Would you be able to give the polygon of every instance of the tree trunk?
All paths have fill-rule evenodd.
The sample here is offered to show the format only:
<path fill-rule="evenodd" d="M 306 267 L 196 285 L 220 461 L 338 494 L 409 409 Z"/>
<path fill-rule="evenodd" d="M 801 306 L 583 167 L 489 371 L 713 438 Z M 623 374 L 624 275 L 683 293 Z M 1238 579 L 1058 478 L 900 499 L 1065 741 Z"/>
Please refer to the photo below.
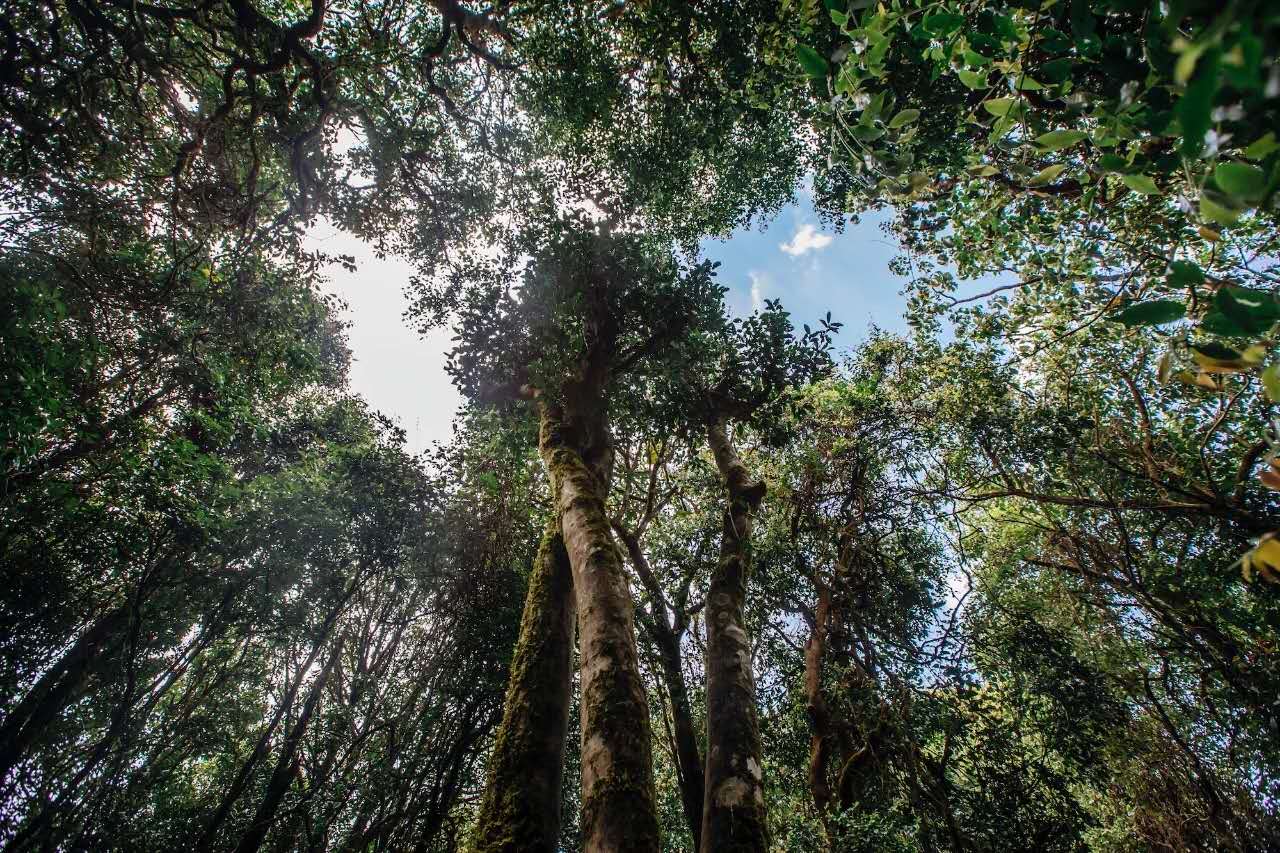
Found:
<path fill-rule="evenodd" d="M 703 853 L 726 851 L 766 851 L 769 843 L 762 780 L 761 752 L 750 642 L 743 625 L 745 594 L 751 559 L 751 517 L 766 493 L 763 482 L 753 481 L 729 440 L 722 420 L 708 425 L 708 439 L 718 467 L 727 484 L 728 504 L 724 513 L 720 558 L 712 576 L 707 597 L 706 695 L 707 699 L 707 751 L 702 839 Z"/>
<path fill-rule="evenodd" d="M 682 621 L 685 617 L 677 615 L 677 626 L 673 627 L 668 621 L 665 609 L 668 604 L 641 548 L 639 538 L 635 533 L 615 524 L 615 530 L 626 548 L 632 563 L 654 602 L 656 611 L 644 622 L 657 648 L 663 677 L 671 705 L 674 728 L 673 738 L 678 766 L 682 805 L 695 850 L 701 848 L 701 829 L 704 792 L 702 759 L 698 745 L 684 677 L 680 644 L 684 629 Z"/>
<path fill-rule="evenodd" d="M 291 710 L 303 677 L 314 664 L 328 639 L 337 619 L 357 588 L 357 581 L 353 580 L 348 585 L 342 597 L 329 611 L 308 656 L 287 688 L 284 696 L 255 744 L 254 748 L 224 792 L 214 813 L 195 845 L 196 853 L 208 853 L 213 847 L 224 822 L 230 814 L 236 802 L 247 786 L 254 768 L 267 752 L 271 738 L 285 714 Z"/>
<path fill-rule="evenodd" d="M 702 810 L 704 795 L 703 768 L 687 692 L 679 649 L 679 638 L 672 633 L 658 643 L 663 674 L 671 704 L 674 728 L 674 738 L 680 772 L 680 785 L 683 808 L 694 844 L 694 849 L 701 849 Z"/>
<path fill-rule="evenodd" d="M 0 780 L 4 779 L 15 765 L 20 762 L 27 751 L 41 736 L 46 728 L 60 717 L 64 709 L 81 696 L 93 672 L 107 662 L 106 656 L 124 640 L 122 632 L 130 620 L 128 607 L 120 607 L 110 612 L 87 629 L 72 646 L 32 687 L 24 698 L 9 712 L 0 728 Z"/>
<path fill-rule="evenodd" d="M 497 735 L 471 849 L 477 853 L 556 851 L 560 829 L 560 805 L 565 743 L 571 694 L 571 655 L 573 638 L 574 594 L 571 570 L 558 522 L 553 519 L 544 532 L 531 575 L 502 718 Z"/>
<path fill-rule="evenodd" d="M 599 454 L 601 436 L 607 435 L 602 406 L 575 411 L 571 428 L 561 407 L 543 402 L 540 449 L 552 481 L 557 512 L 572 570 L 577 601 L 581 660 L 582 817 L 584 851 L 658 851 L 660 842 L 652 770 L 652 753 L 648 703 L 640 674 L 635 639 L 633 605 L 620 553 L 613 540 L 605 507 L 608 461 Z"/>
<path fill-rule="evenodd" d="M 805 647 L 805 682 L 806 708 L 812 732 L 808 773 L 810 789 L 816 809 L 826 824 L 832 793 L 827 777 L 830 758 L 831 732 L 830 712 L 822 690 L 822 668 L 826 649 L 828 624 L 831 606 L 831 589 L 821 584 L 810 637 Z"/>
<path fill-rule="evenodd" d="M 343 642 L 338 640 L 329 658 L 310 688 L 297 722 L 286 735 L 262 801 L 249 828 L 236 849 L 236 853 L 257 853 L 275 817 L 280 803 L 296 777 L 298 769 L 297 750 L 319 702 L 324 687 L 342 652 Z"/>

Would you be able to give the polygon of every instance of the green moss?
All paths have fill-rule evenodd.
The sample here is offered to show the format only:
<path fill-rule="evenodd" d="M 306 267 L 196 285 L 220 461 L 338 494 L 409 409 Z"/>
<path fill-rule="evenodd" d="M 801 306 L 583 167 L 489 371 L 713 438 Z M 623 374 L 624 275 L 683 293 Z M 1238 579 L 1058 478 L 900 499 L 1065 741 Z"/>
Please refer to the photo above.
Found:
<path fill-rule="evenodd" d="M 478 819 L 468 850 L 478 853 L 554 850 L 558 835 L 561 770 L 570 686 L 570 657 L 572 637 L 572 577 L 558 523 L 552 521 L 544 532 L 531 576 L 501 724 L 496 739 Z"/>
<path fill-rule="evenodd" d="M 609 594 L 596 601 L 585 600 L 578 602 L 585 625 L 597 619 L 606 621 L 593 623 L 594 630 L 582 632 L 591 642 L 581 650 L 585 668 L 598 661 L 608 661 L 608 666 L 596 672 L 583 692 L 584 743 L 600 738 L 610 759 L 610 772 L 583 790 L 581 822 L 585 836 L 611 849 L 655 853 L 661 846 L 652 773 L 652 752 L 648 706 L 643 690 L 635 647 L 630 596 L 614 602 Z M 609 578 L 606 588 L 626 588 L 622 557 L 615 546 L 602 495 L 602 485 L 575 449 L 565 443 L 564 429 L 549 406 L 543 412 L 541 451 L 552 480 L 557 508 L 573 519 L 574 530 L 587 538 L 586 564 L 577 571 Z M 569 489 L 570 499 L 565 503 L 565 489 Z"/>

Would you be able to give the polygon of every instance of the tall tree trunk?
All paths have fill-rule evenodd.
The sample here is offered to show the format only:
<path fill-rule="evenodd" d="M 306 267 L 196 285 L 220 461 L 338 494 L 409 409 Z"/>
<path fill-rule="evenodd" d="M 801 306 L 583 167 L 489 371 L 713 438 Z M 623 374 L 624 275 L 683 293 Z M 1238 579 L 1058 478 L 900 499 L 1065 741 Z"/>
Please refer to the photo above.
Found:
<path fill-rule="evenodd" d="M 605 507 L 609 464 L 601 450 L 607 433 L 602 405 L 579 407 L 569 419 L 558 405 L 543 402 L 540 449 L 554 487 L 555 505 L 574 577 L 581 654 L 582 826 L 584 851 L 658 851 L 660 842 L 652 770 L 652 752 L 648 705 L 640 673 L 635 640 L 633 605 L 619 549 L 615 545 Z"/>
<path fill-rule="evenodd" d="M 340 657 L 343 647 L 343 640 L 338 640 L 330 657 L 310 687 L 298 720 L 286 735 L 263 798 L 248 829 L 236 849 L 236 853 L 257 853 L 275 817 L 280 803 L 296 777 L 298 769 L 297 750 L 317 707 L 325 685 Z"/>
<path fill-rule="evenodd" d="M 102 617 L 86 630 L 71 647 L 32 687 L 27 694 L 6 716 L 0 728 L 0 780 L 4 779 L 32 745 L 38 741 L 45 729 L 61 715 L 62 711 L 81 696 L 93 672 L 106 663 L 106 656 L 124 640 L 124 630 L 129 621 L 130 608 L 122 606 Z"/>
<path fill-rule="evenodd" d="M 556 851 L 559 836 L 561 792 L 565 743 L 571 697 L 571 657 L 575 611 L 572 573 L 557 519 L 552 519 L 542 537 L 530 580 L 501 723 L 497 735 L 471 849 L 477 853 L 517 853 L 521 851 Z"/>
<path fill-rule="evenodd" d="M 658 642 L 660 661 L 672 710 L 675 744 L 680 774 L 679 779 L 683 809 L 696 850 L 701 848 L 702 810 L 704 795 L 703 768 L 685 682 L 679 646 L 679 638 L 672 632 Z"/>
<path fill-rule="evenodd" d="M 663 677 L 671 705 L 674 732 L 673 737 L 679 773 L 679 781 L 683 810 L 696 850 L 701 848 L 702 811 L 704 795 L 703 768 L 684 677 L 680 644 L 685 627 L 684 617 L 677 604 L 677 625 L 673 627 L 668 620 L 666 609 L 669 605 L 647 561 L 637 534 L 615 523 L 614 528 L 625 547 L 636 571 L 655 605 L 655 613 L 643 620 L 657 649 Z"/>
<path fill-rule="evenodd" d="M 712 576 L 707 597 L 707 647 L 706 658 L 707 748 L 702 843 L 704 853 L 724 851 L 765 851 L 769 843 L 762 780 L 761 751 L 750 641 L 743 624 L 745 594 L 751 559 L 751 516 L 765 495 L 765 483 L 753 480 L 730 442 L 722 419 L 708 425 L 708 438 L 717 466 L 727 485 L 728 503 L 724 514 L 720 557 Z"/>
<path fill-rule="evenodd" d="M 357 588 L 359 580 L 353 579 L 348 585 L 341 599 L 330 609 L 308 655 L 268 723 L 260 735 L 251 753 L 242 765 L 221 798 L 218 806 L 195 845 L 196 853 L 208 853 L 213 847 L 224 822 L 230 814 L 236 802 L 247 786 L 251 775 L 258 762 L 266 755 L 271 738 L 285 714 L 291 710 L 304 675 L 315 663 L 328 639 L 337 619 Z"/>
<path fill-rule="evenodd" d="M 825 825 L 832 797 L 832 793 L 827 777 L 831 754 L 831 726 L 830 713 L 822 688 L 822 671 L 826 648 L 832 596 L 830 588 L 819 581 L 818 599 L 810 637 L 805 647 L 805 684 L 806 708 L 811 728 L 810 757 L 808 771 L 809 785 L 815 806 Z"/>

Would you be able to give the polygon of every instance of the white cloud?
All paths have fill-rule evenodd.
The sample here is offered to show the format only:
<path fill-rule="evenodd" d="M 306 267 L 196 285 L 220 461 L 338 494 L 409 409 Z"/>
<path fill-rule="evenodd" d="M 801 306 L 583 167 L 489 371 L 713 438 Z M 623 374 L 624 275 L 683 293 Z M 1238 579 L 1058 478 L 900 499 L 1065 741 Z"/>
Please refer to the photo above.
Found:
<path fill-rule="evenodd" d="M 810 251 L 820 250 L 830 244 L 833 238 L 828 235 L 818 233 L 815 226 L 811 224 L 805 224 L 800 226 L 790 241 L 779 244 L 779 248 L 784 252 L 794 257 L 798 257 Z"/>
<path fill-rule="evenodd" d="M 750 281 L 750 291 L 751 307 L 753 311 L 758 311 L 764 309 L 764 289 L 769 285 L 768 275 L 752 270 L 748 272 L 748 277 Z"/>

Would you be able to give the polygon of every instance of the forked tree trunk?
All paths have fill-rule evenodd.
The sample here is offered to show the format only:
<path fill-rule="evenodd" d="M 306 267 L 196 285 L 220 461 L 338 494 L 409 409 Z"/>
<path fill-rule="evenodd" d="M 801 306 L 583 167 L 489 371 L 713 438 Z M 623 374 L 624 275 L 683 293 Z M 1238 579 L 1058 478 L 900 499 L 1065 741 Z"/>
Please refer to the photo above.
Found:
<path fill-rule="evenodd" d="M 538 853 L 557 850 L 560 827 L 560 808 L 565 742 L 571 696 L 571 658 L 575 608 L 571 569 L 557 519 L 552 518 L 543 534 L 530 578 L 501 724 L 498 730 L 471 850 L 477 853 Z"/>
<path fill-rule="evenodd" d="M 750 639 L 744 628 L 744 601 L 751 560 L 751 517 L 765 495 L 765 483 L 752 479 L 728 438 L 723 420 L 708 425 L 708 438 L 717 466 L 727 485 L 728 504 L 724 513 L 720 557 L 710 582 L 707 598 L 706 698 L 707 704 L 707 750 L 702 839 L 702 853 L 726 851 L 764 851 L 769 847 Z"/>
<path fill-rule="evenodd" d="M 555 504 L 572 570 L 577 601 L 581 665 L 582 791 L 581 822 L 584 851 L 658 851 L 660 842 L 652 770 L 652 753 L 648 704 L 639 668 L 635 639 L 633 605 L 620 552 L 614 541 L 605 508 L 608 462 L 599 456 L 600 438 L 606 434 L 602 407 L 576 410 L 571 428 L 560 406 L 543 402 L 540 448 L 553 485 Z"/>

